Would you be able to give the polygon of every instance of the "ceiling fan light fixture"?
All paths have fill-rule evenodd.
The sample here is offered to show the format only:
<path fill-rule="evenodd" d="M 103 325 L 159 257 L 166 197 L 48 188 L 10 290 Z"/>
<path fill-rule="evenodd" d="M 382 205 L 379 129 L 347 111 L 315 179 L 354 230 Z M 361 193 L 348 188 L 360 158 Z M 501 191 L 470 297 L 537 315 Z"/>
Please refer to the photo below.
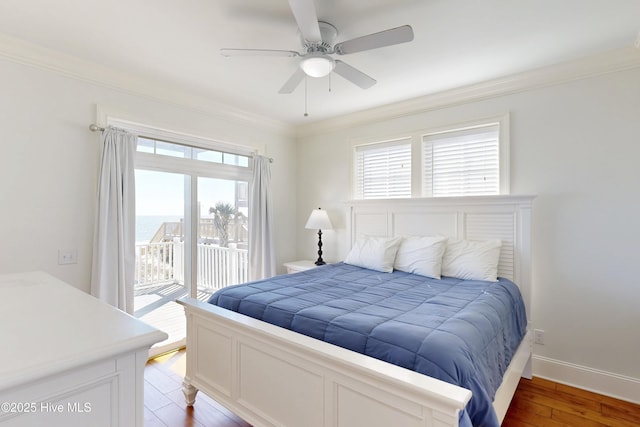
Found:
<path fill-rule="evenodd" d="M 328 56 L 323 54 L 313 55 L 308 56 L 301 61 L 300 64 L 301 69 L 305 72 L 306 75 L 317 78 L 327 76 L 333 70 L 335 66 L 335 62 L 332 58 Z"/>

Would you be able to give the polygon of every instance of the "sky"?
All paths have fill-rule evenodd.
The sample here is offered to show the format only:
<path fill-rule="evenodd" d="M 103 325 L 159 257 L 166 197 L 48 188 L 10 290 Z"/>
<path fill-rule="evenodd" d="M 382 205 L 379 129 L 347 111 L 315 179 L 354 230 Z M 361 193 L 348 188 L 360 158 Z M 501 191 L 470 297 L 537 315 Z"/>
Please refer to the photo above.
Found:
<path fill-rule="evenodd" d="M 145 170 L 136 170 L 136 215 L 143 216 L 153 215 L 164 216 L 184 216 L 184 175 L 180 174 Z M 200 177 L 198 181 L 198 194 L 201 217 L 210 217 L 209 208 L 213 206 L 219 201 L 227 202 L 233 205 L 235 201 L 235 181 Z"/>

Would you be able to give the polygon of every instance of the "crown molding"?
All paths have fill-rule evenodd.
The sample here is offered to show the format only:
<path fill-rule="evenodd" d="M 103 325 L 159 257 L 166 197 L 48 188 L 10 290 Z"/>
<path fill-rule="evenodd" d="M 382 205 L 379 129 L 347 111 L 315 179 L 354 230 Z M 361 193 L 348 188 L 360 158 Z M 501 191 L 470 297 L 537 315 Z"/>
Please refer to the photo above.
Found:
<path fill-rule="evenodd" d="M 244 125 L 251 124 L 288 136 L 294 136 L 295 128 L 289 124 L 229 106 L 215 101 L 209 98 L 174 89 L 168 85 L 145 78 L 113 69 L 16 38 L 0 34 L 0 57 L 9 61 L 57 73 L 63 76 L 137 96 L 205 114 Z"/>
<path fill-rule="evenodd" d="M 640 67 L 640 46 L 623 48 L 579 59 L 453 89 L 311 123 L 297 126 L 226 105 L 209 98 L 178 90 L 160 82 L 116 70 L 0 33 L 0 57 L 14 62 L 57 73 L 64 76 L 201 113 L 243 125 L 250 124 L 287 136 L 300 138 L 313 135 L 318 135 L 395 118 L 505 95 Z"/>
<path fill-rule="evenodd" d="M 596 76 L 640 67 L 640 45 L 639 48 L 630 47 L 618 49 L 599 54 L 507 76 L 403 101 L 303 125 L 296 126 L 296 136 L 300 138 L 327 133 L 420 113 L 471 102 L 564 83 Z"/>

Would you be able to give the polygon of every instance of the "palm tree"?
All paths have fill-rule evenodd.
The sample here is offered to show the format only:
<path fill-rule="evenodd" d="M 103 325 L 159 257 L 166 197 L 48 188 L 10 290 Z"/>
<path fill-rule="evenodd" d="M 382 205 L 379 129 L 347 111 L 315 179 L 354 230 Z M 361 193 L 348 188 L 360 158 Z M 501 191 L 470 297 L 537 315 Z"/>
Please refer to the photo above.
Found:
<path fill-rule="evenodd" d="M 223 202 L 218 202 L 214 207 L 209 208 L 209 213 L 214 215 L 214 225 L 218 233 L 220 240 L 220 247 L 228 247 L 229 242 L 228 227 L 231 220 L 242 218 L 242 213 L 238 211 L 235 207 L 228 203 Z"/>

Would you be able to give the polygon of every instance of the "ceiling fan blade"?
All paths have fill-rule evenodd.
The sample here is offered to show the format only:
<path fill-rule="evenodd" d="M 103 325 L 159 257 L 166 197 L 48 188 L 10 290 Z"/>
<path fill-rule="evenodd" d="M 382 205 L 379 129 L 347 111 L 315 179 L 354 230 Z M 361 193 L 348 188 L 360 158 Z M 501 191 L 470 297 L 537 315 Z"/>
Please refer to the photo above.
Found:
<path fill-rule="evenodd" d="M 376 84 L 376 80 L 367 75 L 353 67 L 339 60 L 335 60 L 335 66 L 334 71 L 339 75 L 355 84 L 363 89 L 367 89 Z"/>
<path fill-rule="evenodd" d="M 289 4 L 303 38 L 307 41 L 313 43 L 322 43 L 322 38 L 319 26 L 316 12 L 313 0 L 289 0 Z"/>
<path fill-rule="evenodd" d="M 384 47 L 407 42 L 412 41 L 414 37 L 412 27 L 408 25 L 402 26 L 375 33 L 339 43 L 335 45 L 334 49 L 337 54 L 342 55 Z"/>
<path fill-rule="evenodd" d="M 241 56 L 271 56 L 290 57 L 299 56 L 299 53 L 295 51 L 285 50 L 258 49 L 235 49 L 222 48 L 220 51 L 221 55 L 226 57 Z"/>
<path fill-rule="evenodd" d="M 277 93 L 282 94 L 288 94 L 292 93 L 305 77 L 305 74 L 299 66 L 297 69 Z"/>

